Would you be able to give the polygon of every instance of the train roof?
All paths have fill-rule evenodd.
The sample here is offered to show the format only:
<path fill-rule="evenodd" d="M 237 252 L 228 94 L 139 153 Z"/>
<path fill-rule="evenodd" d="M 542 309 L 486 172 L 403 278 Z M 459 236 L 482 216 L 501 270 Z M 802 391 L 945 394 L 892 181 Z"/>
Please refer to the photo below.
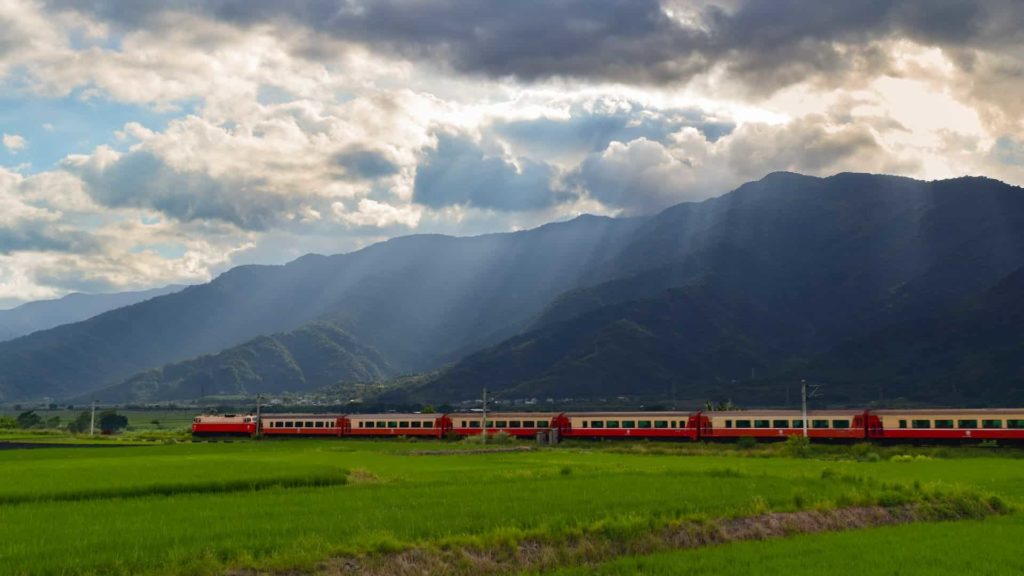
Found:
<path fill-rule="evenodd" d="M 801 410 L 791 410 L 769 409 L 762 410 L 752 409 L 750 410 L 724 411 L 715 411 L 703 412 L 704 415 L 723 417 L 726 416 L 734 416 L 738 418 L 760 416 L 777 416 L 800 417 L 802 414 Z M 852 414 L 863 414 L 864 409 L 852 409 L 840 409 L 808 410 L 808 416 L 848 416 Z"/>
<path fill-rule="evenodd" d="M 515 412 L 493 411 L 487 411 L 487 417 L 489 420 L 497 417 L 510 418 L 535 419 L 539 417 L 553 417 L 562 413 L 560 412 Z M 448 414 L 449 417 L 457 417 L 461 418 L 472 417 L 482 418 L 483 412 L 457 412 Z"/>
<path fill-rule="evenodd" d="M 566 412 L 565 414 L 570 417 L 619 417 L 628 416 L 641 417 L 639 416 L 652 417 L 660 416 L 669 417 L 686 417 L 697 414 L 696 412 L 684 411 L 595 411 L 593 412 Z"/>
<path fill-rule="evenodd" d="M 329 413 L 262 413 L 261 418 L 337 418 L 346 416 L 345 414 Z M 254 416 L 251 413 L 250 416 Z"/>
<path fill-rule="evenodd" d="M 440 413 L 371 413 L 369 414 L 347 414 L 348 418 L 376 419 L 385 420 L 390 419 L 427 418 L 436 418 L 444 415 Z"/>
<path fill-rule="evenodd" d="M 928 414 L 951 415 L 968 414 L 991 415 L 1011 415 L 1024 414 L 1024 408 L 941 408 L 929 409 L 925 408 L 923 409 L 892 409 L 870 410 L 871 414 L 882 415 L 915 414 Z"/>

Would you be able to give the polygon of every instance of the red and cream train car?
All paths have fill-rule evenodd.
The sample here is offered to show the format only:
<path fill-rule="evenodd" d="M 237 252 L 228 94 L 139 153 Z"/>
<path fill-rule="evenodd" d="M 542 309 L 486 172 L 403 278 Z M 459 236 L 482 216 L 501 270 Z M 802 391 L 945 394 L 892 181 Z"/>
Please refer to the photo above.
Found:
<path fill-rule="evenodd" d="M 251 415 L 238 415 L 229 414 L 225 415 L 203 415 L 197 416 L 193 419 L 192 428 L 193 435 L 200 436 L 243 435 L 251 436 L 257 432 L 258 421 L 256 417 Z"/>
<path fill-rule="evenodd" d="M 701 418 L 698 412 L 582 412 L 580 413 L 567 413 L 561 416 L 568 421 L 568 427 L 559 433 L 564 438 L 636 438 L 697 440 Z"/>
<path fill-rule="evenodd" d="M 732 439 L 744 437 L 752 437 L 762 439 L 774 439 L 803 435 L 803 423 L 801 411 L 793 410 L 751 410 L 747 411 L 702 412 L 703 422 L 699 438 L 704 439 Z M 807 433 L 810 438 L 847 440 L 866 438 L 866 423 L 869 417 L 867 411 L 850 409 L 848 410 L 820 410 L 808 412 L 808 420 Z"/>
<path fill-rule="evenodd" d="M 558 438 L 601 439 L 644 438 L 648 439 L 727 440 L 748 437 L 767 440 L 803 435 L 802 413 L 795 410 L 746 410 L 723 412 L 579 412 L 574 413 L 506 412 L 489 412 L 485 423 L 481 412 L 442 414 L 266 414 L 259 418 L 252 415 L 204 415 L 195 417 L 192 428 L 196 436 L 225 435 L 252 436 L 261 433 L 266 436 L 388 437 L 405 436 L 440 438 L 450 434 L 462 437 L 480 435 L 486 429 L 488 434 L 506 433 L 519 438 L 534 438 L 538 432 L 557 432 Z M 808 437 L 821 440 L 926 441 L 944 440 L 955 441 L 1006 440 L 1024 441 L 1024 409 L 963 409 L 873 410 L 844 409 L 811 411 L 807 417 Z"/>
<path fill-rule="evenodd" d="M 486 415 L 487 433 L 491 435 L 501 432 L 520 438 L 534 438 L 538 431 L 546 431 L 559 426 L 561 414 L 557 413 L 526 412 L 516 413 L 508 413 L 497 412 Z M 483 414 L 479 412 L 455 413 L 449 415 L 452 423 L 452 431 L 459 436 L 471 436 L 480 435 L 483 431 Z"/>
<path fill-rule="evenodd" d="M 868 439 L 880 440 L 1024 440 L 1024 409 L 926 409 L 922 410 L 871 410 L 872 421 L 867 428 Z"/>

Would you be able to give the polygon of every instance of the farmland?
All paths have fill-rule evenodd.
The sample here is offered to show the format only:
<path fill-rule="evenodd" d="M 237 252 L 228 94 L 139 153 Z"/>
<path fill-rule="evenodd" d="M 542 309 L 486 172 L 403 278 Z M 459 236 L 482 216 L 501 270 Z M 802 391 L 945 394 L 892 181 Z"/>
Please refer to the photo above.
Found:
<path fill-rule="evenodd" d="M 762 556 L 779 559 L 778 571 L 814 574 L 824 563 L 836 574 L 856 549 L 895 537 L 923 548 L 935 535 L 960 534 L 969 542 L 993 526 L 991 546 L 948 547 L 933 553 L 992 559 L 1000 570 L 1013 573 L 1017 560 L 997 551 L 1019 541 L 1024 525 L 1009 509 L 1024 504 L 1024 467 L 1013 449 L 821 448 L 806 458 L 788 458 L 780 447 L 743 449 L 738 447 L 638 444 L 583 444 L 514 452 L 464 453 L 465 443 L 389 441 L 294 440 L 221 443 L 172 443 L 112 448 L 60 448 L 0 451 L 0 574 L 220 574 L 242 570 L 332 570 L 332 559 L 381 557 L 404 550 L 504 550 L 521 542 L 560 543 L 593 537 L 595 542 L 641 542 L 661 529 L 686 523 L 705 527 L 726 519 L 753 517 L 767 513 L 923 502 L 998 503 L 995 517 L 976 521 L 913 524 L 831 534 L 801 535 L 762 542 L 743 542 L 680 552 L 664 552 L 639 545 L 634 551 L 658 554 L 594 562 L 609 573 L 678 573 L 678 566 L 690 563 L 728 574 L 730 558 L 749 563 Z M 817 557 L 818 566 L 803 573 L 784 562 L 793 549 Z M 544 564 L 544 570 L 562 570 L 556 558 Z"/>

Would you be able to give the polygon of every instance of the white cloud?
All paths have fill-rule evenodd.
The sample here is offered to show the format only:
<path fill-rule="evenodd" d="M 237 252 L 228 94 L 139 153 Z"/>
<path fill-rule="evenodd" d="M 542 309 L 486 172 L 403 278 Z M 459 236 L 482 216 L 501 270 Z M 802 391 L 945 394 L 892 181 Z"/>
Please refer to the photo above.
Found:
<path fill-rule="evenodd" d="M 3 133 L 2 138 L 2 142 L 4 146 L 9 152 L 14 153 L 25 148 L 27 145 L 26 139 L 20 135 Z"/>

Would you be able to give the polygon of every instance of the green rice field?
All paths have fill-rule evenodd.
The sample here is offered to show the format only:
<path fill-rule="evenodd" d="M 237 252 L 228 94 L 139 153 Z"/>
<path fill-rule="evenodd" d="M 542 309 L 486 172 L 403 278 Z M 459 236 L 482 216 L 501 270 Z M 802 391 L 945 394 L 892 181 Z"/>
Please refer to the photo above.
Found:
<path fill-rule="evenodd" d="M 584 444 L 524 451 L 475 453 L 479 445 L 425 441 L 292 440 L 186 443 L 0 450 L 0 574 L 222 574 L 241 569 L 310 572 L 332 557 L 389 553 L 410 548 L 501 547 L 526 539 L 556 541 L 592 531 L 630 536 L 681 521 L 709 522 L 775 512 L 912 501 L 934 491 L 969 491 L 985 498 L 996 496 L 1010 508 L 1024 506 L 1024 462 L 1017 451 L 981 449 L 905 457 L 896 448 L 865 458 L 865 449 L 824 450 L 807 458 L 788 458 L 780 450 L 645 444 Z M 703 573 L 740 573 L 729 562 L 757 562 L 764 556 L 780 563 L 760 573 L 844 573 L 843 563 L 894 537 L 907 547 L 874 554 L 879 563 L 890 553 L 895 561 L 941 536 L 979 542 L 991 531 L 989 546 L 945 546 L 933 550 L 932 566 L 943 566 L 943 555 L 984 560 L 997 571 L 975 573 L 1020 573 L 1020 555 L 1012 558 L 1000 552 L 1020 543 L 1024 528 L 1021 517 L 1011 514 L 975 521 L 928 523 L 715 546 L 709 548 L 618 559 L 588 569 L 610 574 L 680 573 L 684 566 L 703 566 Z M 789 554 L 816 559 L 817 567 L 802 568 L 785 563 Z M 934 573 L 879 571 L 883 574 Z"/>

